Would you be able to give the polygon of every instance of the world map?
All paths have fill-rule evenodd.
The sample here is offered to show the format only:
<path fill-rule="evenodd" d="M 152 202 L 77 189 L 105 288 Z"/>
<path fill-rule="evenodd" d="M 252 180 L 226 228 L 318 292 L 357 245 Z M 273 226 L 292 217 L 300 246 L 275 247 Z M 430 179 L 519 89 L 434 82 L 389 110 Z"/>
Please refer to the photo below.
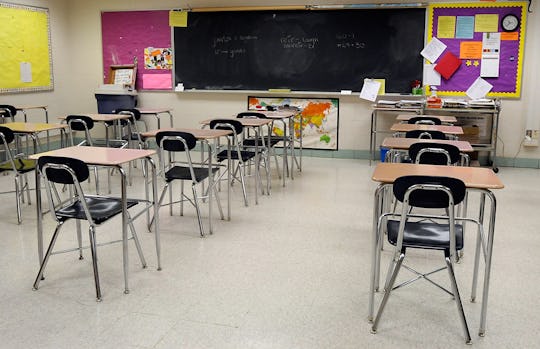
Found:
<path fill-rule="evenodd" d="M 299 141 L 302 137 L 302 148 L 315 149 L 338 150 L 338 131 L 339 99 L 329 98 L 303 98 L 281 97 L 254 97 L 250 96 L 248 99 L 248 109 L 253 110 L 265 110 L 268 106 L 275 107 L 281 107 L 285 106 L 296 107 L 300 109 L 300 113 L 293 118 L 294 124 L 295 139 Z M 279 123 L 275 123 L 273 133 L 277 135 L 283 135 L 283 125 Z"/>

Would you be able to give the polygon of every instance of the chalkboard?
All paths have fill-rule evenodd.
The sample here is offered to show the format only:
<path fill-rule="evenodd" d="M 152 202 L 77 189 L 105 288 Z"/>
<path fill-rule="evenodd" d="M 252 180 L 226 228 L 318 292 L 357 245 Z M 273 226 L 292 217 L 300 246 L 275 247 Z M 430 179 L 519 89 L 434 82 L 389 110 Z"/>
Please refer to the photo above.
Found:
<path fill-rule="evenodd" d="M 426 10 L 422 8 L 402 9 L 322 10 L 239 11 L 207 12 L 189 12 L 187 27 L 174 27 L 174 54 L 175 84 L 183 83 L 185 89 L 218 90 L 252 90 L 289 89 L 295 91 L 322 91 L 361 90 L 364 78 L 386 78 L 386 92 L 411 92 L 411 82 L 422 78 L 423 62 L 420 52 L 424 46 L 425 16 Z"/>

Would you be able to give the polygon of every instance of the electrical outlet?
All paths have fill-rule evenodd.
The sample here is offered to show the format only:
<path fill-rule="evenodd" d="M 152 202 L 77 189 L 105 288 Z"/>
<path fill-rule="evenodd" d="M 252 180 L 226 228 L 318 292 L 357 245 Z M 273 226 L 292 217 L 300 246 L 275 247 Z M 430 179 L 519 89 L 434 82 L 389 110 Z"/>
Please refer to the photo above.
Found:
<path fill-rule="evenodd" d="M 540 130 L 526 130 L 524 142 L 523 140 L 523 146 L 530 147 L 535 147 L 539 146 L 539 140 Z"/>

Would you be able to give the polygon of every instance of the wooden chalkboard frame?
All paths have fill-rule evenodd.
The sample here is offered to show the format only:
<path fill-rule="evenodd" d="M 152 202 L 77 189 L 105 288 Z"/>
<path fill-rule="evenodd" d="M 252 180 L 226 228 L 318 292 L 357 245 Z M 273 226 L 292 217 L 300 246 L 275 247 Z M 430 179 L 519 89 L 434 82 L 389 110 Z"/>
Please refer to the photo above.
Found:
<path fill-rule="evenodd" d="M 423 71 L 423 62 L 420 52 L 425 44 L 425 29 L 426 7 L 419 8 L 312 10 L 255 10 L 188 12 L 187 27 L 175 27 L 173 33 L 175 85 L 181 83 L 186 91 L 228 91 L 313 92 L 338 93 L 343 90 L 360 91 L 365 78 L 386 78 L 387 93 L 411 93 L 411 81 L 421 79 Z M 291 20 L 281 19 L 288 15 L 292 16 L 294 20 L 303 21 L 301 31 L 318 25 L 317 32 L 295 37 L 296 33 L 289 35 L 294 42 L 287 42 L 287 33 L 281 34 L 276 23 L 287 26 L 287 30 L 294 27 Z M 261 61 L 261 55 L 276 52 L 271 45 L 279 48 L 281 56 L 295 57 L 304 54 L 300 59 L 310 60 L 308 65 L 302 65 L 302 61 L 289 58 L 291 63 L 265 58 L 265 62 Z M 306 39 L 320 40 L 321 50 L 326 50 L 324 55 L 319 51 L 307 54 Z M 310 26 L 314 16 L 327 16 L 324 23 Z M 218 55 L 239 57 L 237 62 L 227 62 Z M 385 36 L 388 30 L 393 33 L 403 34 L 406 39 Z M 255 66 L 262 62 L 275 65 L 268 70 Z M 330 41 L 315 35 L 329 31 Z M 220 37 L 229 38 L 237 48 L 226 44 L 227 40 L 219 41 Z M 359 20 L 338 20 L 343 14 Z M 363 57 L 352 51 L 366 48 Z M 391 19 L 375 22 L 379 15 Z M 288 49 L 297 45 L 301 46 L 294 52 Z M 246 39 L 239 44 L 239 39 L 256 38 L 250 42 Z M 307 71 L 303 75 L 299 73 L 305 66 Z M 277 72 L 282 65 L 285 73 Z M 274 24 L 268 18 L 278 18 Z M 311 64 L 319 64 L 311 71 Z M 376 56 L 385 53 L 385 59 Z M 322 76 L 321 72 L 328 72 L 328 76 Z M 387 29 L 392 24 L 397 28 Z M 376 61 L 371 66 L 369 60 Z M 351 71 L 348 78 L 346 70 Z M 328 48 L 334 49 L 331 54 Z"/>

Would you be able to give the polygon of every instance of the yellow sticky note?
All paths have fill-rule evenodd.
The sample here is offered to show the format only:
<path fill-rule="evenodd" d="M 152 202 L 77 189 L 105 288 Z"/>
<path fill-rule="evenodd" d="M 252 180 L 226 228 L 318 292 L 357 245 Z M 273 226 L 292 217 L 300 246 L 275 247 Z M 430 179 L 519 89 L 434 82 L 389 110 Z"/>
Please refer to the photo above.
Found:
<path fill-rule="evenodd" d="M 439 16 L 438 21 L 437 37 L 440 38 L 454 38 L 455 36 L 456 21 L 456 17 L 454 16 Z"/>
<path fill-rule="evenodd" d="M 379 88 L 378 95 L 384 95 L 385 93 L 385 79 L 372 79 L 375 81 L 380 82 L 380 86 Z"/>
<path fill-rule="evenodd" d="M 498 32 L 498 28 L 499 18 L 498 14 L 478 14 L 476 15 L 475 16 L 475 32 Z"/>
<path fill-rule="evenodd" d="M 169 26 L 176 27 L 187 27 L 188 12 L 186 11 L 171 10 L 170 12 L 169 10 Z"/>

